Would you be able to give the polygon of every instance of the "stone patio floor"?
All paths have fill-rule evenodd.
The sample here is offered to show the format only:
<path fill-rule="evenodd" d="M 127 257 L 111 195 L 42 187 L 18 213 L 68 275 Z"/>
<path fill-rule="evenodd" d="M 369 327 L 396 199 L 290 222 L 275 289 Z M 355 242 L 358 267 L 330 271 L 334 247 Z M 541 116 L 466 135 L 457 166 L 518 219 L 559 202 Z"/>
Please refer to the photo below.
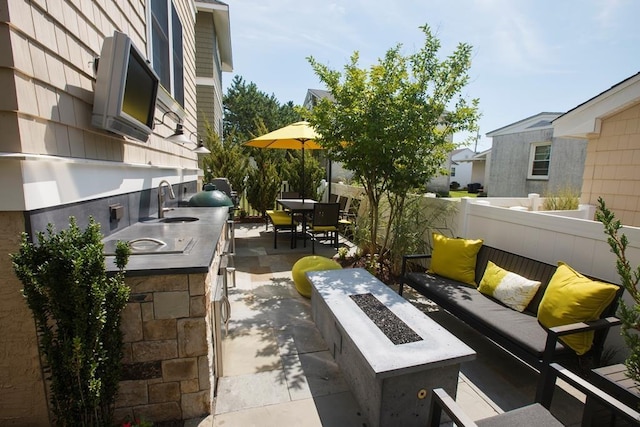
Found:
<path fill-rule="evenodd" d="M 217 382 L 217 395 L 213 414 L 203 419 L 188 420 L 184 425 L 190 427 L 257 426 L 262 427 L 308 426 L 365 427 L 366 423 L 347 385 L 312 320 L 310 301 L 297 293 L 291 278 L 291 268 L 298 259 L 311 254 L 310 243 L 305 249 L 300 241 L 296 249 L 290 249 L 288 233 L 279 233 L 278 249 L 273 249 L 273 231 L 262 224 L 236 224 L 236 253 L 234 260 L 236 271 L 236 287 L 228 289 L 232 315 L 223 342 L 223 375 Z M 477 352 L 477 359 L 461 366 L 456 400 L 473 419 L 477 420 L 532 403 L 538 374 L 450 315 L 417 294 L 404 295 Z M 565 384 L 557 387 L 551 412 L 567 426 L 580 425 L 583 396 Z M 316 245 L 316 254 L 330 257 L 336 254 L 336 250 L 328 245 Z M 351 244 L 341 238 L 341 245 Z"/>

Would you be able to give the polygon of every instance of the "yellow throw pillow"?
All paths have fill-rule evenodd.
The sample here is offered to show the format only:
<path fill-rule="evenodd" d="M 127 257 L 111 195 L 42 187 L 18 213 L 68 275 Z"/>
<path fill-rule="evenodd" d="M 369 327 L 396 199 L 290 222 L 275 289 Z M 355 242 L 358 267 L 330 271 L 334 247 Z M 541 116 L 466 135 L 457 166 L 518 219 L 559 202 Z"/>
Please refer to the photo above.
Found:
<path fill-rule="evenodd" d="M 569 324 L 594 320 L 598 319 L 604 310 L 615 298 L 618 287 L 611 284 L 591 280 L 577 272 L 563 262 L 559 262 L 557 269 L 552 277 L 540 303 L 537 316 L 540 323 L 547 328 Z M 592 346 L 594 331 L 589 331 L 565 336 L 561 338 L 564 343 L 571 348 L 579 355 L 586 353 Z"/>
<path fill-rule="evenodd" d="M 517 274 L 501 268 L 489 260 L 478 289 L 482 293 L 491 296 L 500 301 L 507 306 L 517 311 L 522 312 L 533 298 L 542 282 L 527 279 Z"/>
<path fill-rule="evenodd" d="M 462 282 L 474 286 L 478 286 L 475 282 L 475 270 L 477 254 L 483 244 L 483 240 L 478 239 L 474 240 L 448 238 L 442 235 L 433 233 L 433 246 L 432 257 L 429 271 L 444 277 Z"/>

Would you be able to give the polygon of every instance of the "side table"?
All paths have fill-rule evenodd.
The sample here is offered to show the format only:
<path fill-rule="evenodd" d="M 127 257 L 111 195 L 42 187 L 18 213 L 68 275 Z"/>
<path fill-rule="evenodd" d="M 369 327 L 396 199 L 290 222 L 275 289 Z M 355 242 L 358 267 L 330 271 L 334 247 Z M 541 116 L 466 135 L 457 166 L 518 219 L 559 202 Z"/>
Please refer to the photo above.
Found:
<path fill-rule="evenodd" d="M 589 379 L 593 385 L 597 387 L 626 405 L 637 410 L 640 405 L 640 384 L 627 376 L 625 364 L 616 364 L 595 369 L 593 369 Z M 583 422 L 583 426 L 594 425 L 601 425 L 594 423 L 595 413 L 595 409 L 600 407 L 595 402 L 591 402 L 587 398 Z M 612 418 L 610 425 L 619 425 Z"/>

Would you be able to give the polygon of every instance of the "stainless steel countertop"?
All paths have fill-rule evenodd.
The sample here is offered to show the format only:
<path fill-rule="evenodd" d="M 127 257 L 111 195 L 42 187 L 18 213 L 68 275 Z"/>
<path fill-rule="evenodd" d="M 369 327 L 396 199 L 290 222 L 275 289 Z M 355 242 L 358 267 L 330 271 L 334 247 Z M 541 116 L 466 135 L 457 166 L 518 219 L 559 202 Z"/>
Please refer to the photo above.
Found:
<path fill-rule="evenodd" d="M 108 242 L 120 240 L 127 241 L 143 238 L 151 238 L 167 242 L 171 242 L 180 239 L 193 240 L 184 252 L 176 253 L 135 254 L 130 256 L 126 269 L 126 275 L 132 276 L 171 274 L 182 274 L 207 273 L 214 256 L 216 247 L 229 215 L 229 207 L 186 207 L 173 209 L 165 213 L 165 218 L 188 217 L 198 217 L 199 221 L 189 222 L 162 223 L 156 217 L 136 223 L 118 232 L 108 236 L 103 241 L 106 246 L 114 244 Z M 115 256 L 109 255 L 105 257 L 107 272 L 114 272 L 118 270 L 115 264 Z"/>

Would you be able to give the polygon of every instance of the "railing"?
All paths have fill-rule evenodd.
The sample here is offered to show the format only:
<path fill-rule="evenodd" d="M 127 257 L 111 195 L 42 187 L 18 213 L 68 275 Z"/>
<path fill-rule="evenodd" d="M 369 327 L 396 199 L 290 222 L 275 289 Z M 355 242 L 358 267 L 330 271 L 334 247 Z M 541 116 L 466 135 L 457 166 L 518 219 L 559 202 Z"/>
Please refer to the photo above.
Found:
<path fill-rule="evenodd" d="M 251 206 L 248 201 L 246 195 L 246 191 L 241 195 L 238 206 L 239 211 L 243 211 L 246 212 L 247 216 L 252 217 L 261 217 L 261 213 L 252 207 Z"/>

